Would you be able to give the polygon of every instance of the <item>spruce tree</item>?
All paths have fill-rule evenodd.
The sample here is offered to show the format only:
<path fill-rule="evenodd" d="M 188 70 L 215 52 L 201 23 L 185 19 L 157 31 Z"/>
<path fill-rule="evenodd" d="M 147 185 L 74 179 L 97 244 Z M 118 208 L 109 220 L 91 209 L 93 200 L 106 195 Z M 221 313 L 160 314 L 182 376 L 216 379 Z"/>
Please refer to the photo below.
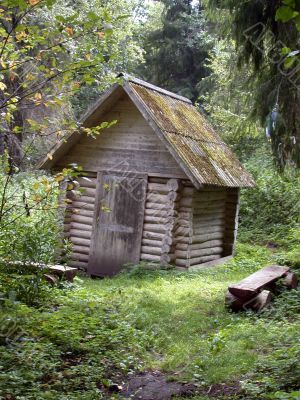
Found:
<path fill-rule="evenodd" d="M 161 27 L 153 31 L 149 32 L 145 38 L 144 46 L 145 50 L 145 62 L 140 71 L 143 78 L 153 83 L 173 91 L 189 98 L 194 101 L 198 98 L 199 92 L 197 88 L 197 84 L 201 79 L 209 74 L 209 70 L 205 65 L 208 53 L 212 46 L 212 40 L 210 36 L 207 32 L 207 24 L 203 15 L 203 9 L 200 2 L 196 3 L 189 0 L 160 0 L 164 5 Z"/>
<path fill-rule="evenodd" d="M 274 0 L 269 1 L 255 0 L 248 1 L 240 0 L 208 0 L 212 15 L 219 15 L 222 10 L 227 11 L 228 19 L 229 36 L 235 40 L 238 52 L 238 66 L 246 65 L 252 73 L 249 82 L 249 87 L 252 91 L 252 95 L 255 99 L 252 116 L 260 121 L 265 127 L 267 136 L 271 143 L 274 157 L 278 168 L 283 169 L 288 165 L 300 167 L 300 102 L 299 98 L 300 76 L 300 62 L 296 57 L 292 58 L 291 54 L 296 53 L 300 43 L 300 1 Z M 294 7 L 293 11 L 290 6 Z"/>

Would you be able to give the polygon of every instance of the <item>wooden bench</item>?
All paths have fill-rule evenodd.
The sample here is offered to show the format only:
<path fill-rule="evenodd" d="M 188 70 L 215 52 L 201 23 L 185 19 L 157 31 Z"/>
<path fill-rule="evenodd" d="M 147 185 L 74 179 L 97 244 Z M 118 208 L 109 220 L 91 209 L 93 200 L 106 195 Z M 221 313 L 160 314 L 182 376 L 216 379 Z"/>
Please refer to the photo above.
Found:
<path fill-rule="evenodd" d="M 29 262 L 13 261 L 9 261 L 1 259 L 0 258 L 0 262 L 15 266 L 25 266 L 37 268 L 45 271 L 45 278 L 51 283 L 55 283 L 57 279 L 54 277 L 62 278 L 71 282 L 72 282 L 77 273 L 78 269 L 76 268 L 63 265 L 49 265 L 42 263 Z"/>
<path fill-rule="evenodd" d="M 297 287 L 297 277 L 292 273 L 288 267 L 276 265 L 270 265 L 252 274 L 237 284 L 229 285 L 225 300 L 226 305 L 235 311 L 245 309 L 253 309 L 258 311 L 270 303 L 272 296 L 271 291 L 266 289 L 273 288 L 278 280 L 284 278 L 286 285 L 291 288 Z"/>

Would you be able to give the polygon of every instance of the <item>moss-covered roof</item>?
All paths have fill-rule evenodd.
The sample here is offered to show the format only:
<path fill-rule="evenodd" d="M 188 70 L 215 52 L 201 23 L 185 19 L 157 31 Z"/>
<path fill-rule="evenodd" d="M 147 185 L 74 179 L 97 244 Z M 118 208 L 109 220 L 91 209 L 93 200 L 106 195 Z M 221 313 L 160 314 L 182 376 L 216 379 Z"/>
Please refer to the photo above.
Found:
<path fill-rule="evenodd" d="M 121 85 L 116 84 L 99 99 L 84 116 L 81 120 L 85 127 L 95 126 L 99 120 L 101 114 L 109 110 L 125 91 L 146 119 L 162 140 L 181 167 L 197 188 L 203 185 L 210 185 L 228 187 L 250 187 L 255 185 L 252 177 L 244 168 L 228 147 L 221 139 L 198 109 L 194 107 L 190 100 L 135 78 L 122 75 L 125 79 Z M 39 163 L 39 167 L 44 169 L 53 168 L 60 158 L 64 156 L 75 143 L 79 140 L 80 134 L 74 132 L 63 138 L 61 142 L 54 146 L 51 152 L 51 157 L 47 156 Z"/>
<path fill-rule="evenodd" d="M 127 83 L 134 94 L 137 96 L 168 142 L 195 179 L 201 185 L 211 185 L 231 187 L 251 187 L 255 184 L 252 176 L 248 173 L 232 152 L 215 131 L 198 109 L 188 101 L 167 94 L 149 86 L 145 86 L 133 80 Z"/>

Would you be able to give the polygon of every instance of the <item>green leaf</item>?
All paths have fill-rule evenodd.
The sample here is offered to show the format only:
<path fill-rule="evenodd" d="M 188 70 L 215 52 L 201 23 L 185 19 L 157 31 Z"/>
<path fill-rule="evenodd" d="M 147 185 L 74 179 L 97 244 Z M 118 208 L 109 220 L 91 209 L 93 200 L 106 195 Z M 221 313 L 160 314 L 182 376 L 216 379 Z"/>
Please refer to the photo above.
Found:
<path fill-rule="evenodd" d="M 287 6 L 283 6 L 279 8 L 276 13 L 275 20 L 278 21 L 287 22 L 292 19 L 299 15 L 299 12 L 293 10 L 291 7 Z"/>

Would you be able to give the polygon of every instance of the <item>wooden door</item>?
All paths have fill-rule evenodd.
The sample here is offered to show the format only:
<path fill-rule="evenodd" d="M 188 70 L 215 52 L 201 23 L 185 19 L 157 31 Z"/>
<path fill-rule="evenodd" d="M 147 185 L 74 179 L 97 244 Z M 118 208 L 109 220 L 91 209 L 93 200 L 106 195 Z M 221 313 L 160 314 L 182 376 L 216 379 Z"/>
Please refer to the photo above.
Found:
<path fill-rule="evenodd" d="M 88 266 L 88 271 L 91 276 L 111 276 L 119 272 L 123 265 L 127 263 L 138 263 L 140 259 L 143 226 L 147 181 L 147 176 L 143 174 L 115 172 L 105 171 L 107 172 L 99 172 L 97 178 L 97 192 L 90 252 Z"/>

